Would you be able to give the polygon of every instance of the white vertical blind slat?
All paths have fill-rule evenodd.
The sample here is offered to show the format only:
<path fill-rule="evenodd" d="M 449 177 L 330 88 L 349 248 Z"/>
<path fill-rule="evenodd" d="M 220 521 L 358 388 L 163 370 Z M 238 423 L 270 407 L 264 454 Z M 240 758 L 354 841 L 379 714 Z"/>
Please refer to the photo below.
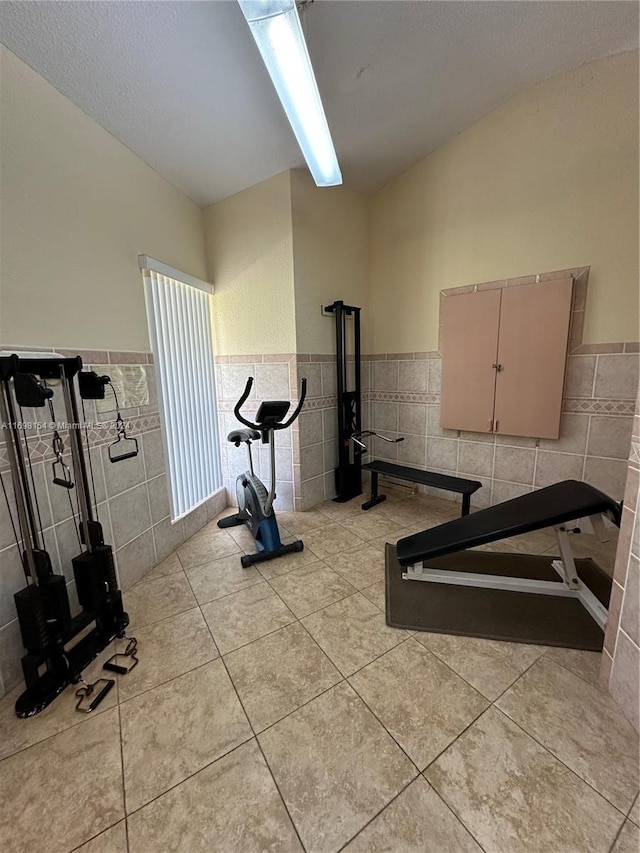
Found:
<path fill-rule="evenodd" d="M 173 520 L 177 520 L 204 501 L 222 484 L 219 445 L 209 294 L 155 272 L 145 271 L 144 276 L 148 320 L 158 382 L 159 403 L 161 408 L 163 437 L 167 458 Z"/>

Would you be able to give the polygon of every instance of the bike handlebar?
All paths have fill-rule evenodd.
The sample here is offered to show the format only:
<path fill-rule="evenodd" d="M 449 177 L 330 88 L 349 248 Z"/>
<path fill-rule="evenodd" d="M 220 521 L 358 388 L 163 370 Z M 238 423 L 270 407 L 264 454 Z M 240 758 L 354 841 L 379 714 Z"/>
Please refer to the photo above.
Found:
<path fill-rule="evenodd" d="M 237 419 L 243 424 L 248 427 L 259 431 L 264 428 L 258 424 L 250 422 L 241 414 L 240 410 L 246 401 L 252 389 L 254 378 L 249 376 L 243 393 L 234 408 L 234 413 Z M 299 401 L 293 413 L 288 420 L 269 428 L 275 430 L 279 430 L 287 428 L 294 422 L 300 413 L 306 396 L 306 390 L 307 382 L 306 378 L 301 378 L 301 388 Z"/>
<path fill-rule="evenodd" d="M 293 413 L 287 421 L 275 426 L 275 429 L 284 429 L 289 427 L 296 419 L 299 415 L 306 397 L 306 391 L 307 379 L 302 377 L 301 382 L 301 387 L 299 401 L 297 406 Z"/>

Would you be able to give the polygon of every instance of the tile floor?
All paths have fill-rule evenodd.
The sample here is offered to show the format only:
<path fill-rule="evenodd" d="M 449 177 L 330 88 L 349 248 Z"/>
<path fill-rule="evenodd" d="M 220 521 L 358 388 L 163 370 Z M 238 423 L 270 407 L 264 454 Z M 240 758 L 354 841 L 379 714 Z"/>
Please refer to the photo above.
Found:
<path fill-rule="evenodd" d="M 72 689 L 31 721 L 16 720 L 12 710 L 17 691 L 0 701 L 0 846 L 4 853 L 166 853 L 236 853 L 307 851 L 311 853 L 482 853 L 637 853 L 640 844 L 637 734 L 598 685 L 599 654 L 400 631 L 387 627 L 384 618 L 384 543 L 457 516 L 458 506 L 441 499 L 392 497 L 364 516 L 357 501 L 347 505 L 328 503 L 308 513 L 281 513 L 282 531 L 305 539 L 305 551 L 249 569 L 240 567 L 240 554 L 253 548 L 245 528 L 220 529 L 212 522 L 124 596 L 141 661 L 89 718 L 76 715 Z M 554 537 L 544 532 L 516 538 L 501 548 L 542 553 L 554 550 Z M 601 563 L 611 566 L 613 550 L 584 537 L 576 551 L 595 551 Z M 87 675 L 97 674 L 107 651 Z"/>

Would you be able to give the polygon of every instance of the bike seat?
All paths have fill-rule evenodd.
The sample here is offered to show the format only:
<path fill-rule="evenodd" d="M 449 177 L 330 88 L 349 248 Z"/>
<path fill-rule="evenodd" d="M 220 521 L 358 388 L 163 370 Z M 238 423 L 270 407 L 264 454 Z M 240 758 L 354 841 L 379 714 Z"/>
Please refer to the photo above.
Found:
<path fill-rule="evenodd" d="M 251 441 L 260 439 L 261 435 L 258 431 L 247 428 L 242 428 L 240 429 L 233 430 L 227 435 L 227 440 L 232 443 L 237 447 L 243 442 L 249 443 Z"/>

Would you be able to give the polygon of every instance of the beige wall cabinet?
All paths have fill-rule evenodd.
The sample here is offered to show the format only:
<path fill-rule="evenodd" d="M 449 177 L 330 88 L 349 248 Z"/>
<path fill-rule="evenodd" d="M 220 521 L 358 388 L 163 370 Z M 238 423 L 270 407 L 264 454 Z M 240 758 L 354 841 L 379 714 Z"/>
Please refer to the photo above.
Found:
<path fill-rule="evenodd" d="M 442 359 L 441 424 L 443 428 L 542 438 L 558 439 L 572 300 L 573 279 L 567 278 L 548 282 L 454 295 L 444 298 L 442 305 Z"/>

